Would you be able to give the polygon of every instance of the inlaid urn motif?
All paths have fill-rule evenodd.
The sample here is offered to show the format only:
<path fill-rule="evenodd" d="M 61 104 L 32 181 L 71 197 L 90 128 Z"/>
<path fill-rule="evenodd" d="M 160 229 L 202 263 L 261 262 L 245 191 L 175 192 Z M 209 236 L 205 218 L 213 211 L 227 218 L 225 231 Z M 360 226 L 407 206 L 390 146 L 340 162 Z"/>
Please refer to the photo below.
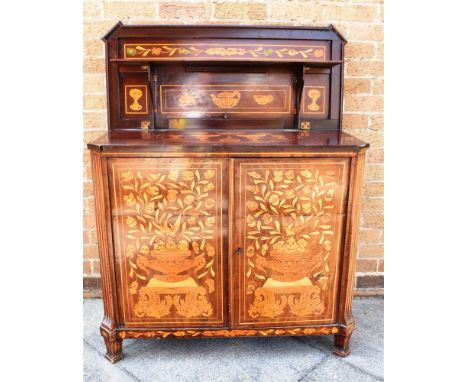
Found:
<path fill-rule="evenodd" d="M 141 104 L 140 105 L 139 100 L 143 95 L 143 91 L 137 88 L 132 88 L 131 90 L 130 88 L 129 94 L 133 101 L 131 105 L 129 106 L 131 110 L 135 111 L 139 111 L 143 108 Z"/>
<path fill-rule="evenodd" d="M 211 97 L 214 104 L 220 108 L 224 109 L 227 108 L 232 108 L 238 104 L 240 100 L 241 95 L 239 91 L 235 90 L 237 91 L 225 91 L 214 94 L 211 94 Z"/>
<path fill-rule="evenodd" d="M 181 249 L 177 248 L 171 249 L 163 248 L 165 249 L 153 251 L 153 260 L 145 260 L 137 261 L 137 265 L 144 268 L 148 268 L 154 271 L 153 276 L 156 279 L 168 282 L 177 282 L 188 278 L 187 272 L 194 268 L 199 269 L 203 267 L 206 263 L 204 256 L 192 257 L 191 251 L 187 249 Z"/>
<path fill-rule="evenodd" d="M 292 238 L 285 243 L 281 242 L 275 244 L 270 252 L 270 257 L 257 256 L 256 263 L 259 269 L 267 269 L 271 271 L 271 278 L 278 281 L 285 282 L 289 282 L 298 281 L 319 270 L 322 265 L 320 253 L 307 250 L 306 245 L 307 244 L 304 240 L 299 244 Z"/>
<path fill-rule="evenodd" d="M 308 109 L 312 111 L 316 111 L 320 110 L 320 107 L 317 102 L 318 100 L 321 96 L 321 91 L 317 89 L 312 89 L 308 91 L 308 95 L 310 98 L 312 102 L 307 106 Z"/>
<path fill-rule="evenodd" d="M 186 91 L 185 91 L 176 97 L 177 102 L 181 105 L 184 106 L 190 106 L 195 104 L 196 97 L 192 94 Z"/>
<path fill-rule="evenodd" d="M 273 95 L 271 94 L 264 95 L 260 94 L 261 95 L 253 95 L 253 97 L 256 103 L 263 106 L 266 105 L 270 104 L 273 100 Z"/>

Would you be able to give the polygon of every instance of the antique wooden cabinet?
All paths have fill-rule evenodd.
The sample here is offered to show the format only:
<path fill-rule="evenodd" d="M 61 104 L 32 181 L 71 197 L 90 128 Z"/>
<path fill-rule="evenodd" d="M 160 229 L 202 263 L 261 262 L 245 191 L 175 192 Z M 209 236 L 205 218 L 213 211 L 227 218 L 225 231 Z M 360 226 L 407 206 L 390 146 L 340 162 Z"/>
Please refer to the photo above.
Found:
<path fill-rule="evenodd" d="M 293 28 L 210 26 L 125 26 L 119 23 L 105 36 L 108 102 L 109 133 L 87 145 L 91 151 L 104 309 L 101 332 L 107 345 L 107 358 L 114 363 L 122 357 L 122 340 L 130 338 L 267 336 L 334 335 L 334 354 L 344 357 L 349 353 L 349 342 L 355 326 L 351 310 L 359 214 L 359 204 L 366 144 L 341 130 L 344 40 L 333 26 L 322 28 Z"/>

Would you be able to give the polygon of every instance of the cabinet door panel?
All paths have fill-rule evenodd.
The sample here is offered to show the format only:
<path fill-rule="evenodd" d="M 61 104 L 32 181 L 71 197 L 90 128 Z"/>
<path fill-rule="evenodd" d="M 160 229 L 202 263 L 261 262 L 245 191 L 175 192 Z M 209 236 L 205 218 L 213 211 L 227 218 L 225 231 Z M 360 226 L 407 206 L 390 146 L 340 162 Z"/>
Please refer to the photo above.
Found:
<path fill-rule="evenodd" d="M 348 185 L 349 161 L 345 159 L 265 159 L 260 160 L 240 159 L 234 161 L 235 185 L 234 191 L 233 244 L 233 263 L 231 287 L 235 294 L 231 295 L 234 326 L 291 326 L 333 322 L 335 318 L 335 303 L 337 290 L 339 259 L 341 253 Z"/>
<path fill-rule="evenodd" d="M 179 326 L 190 327 L 227 326 L 227 308 L 224 299 L 226 279 L 224 274 L 226 239 L 223 232 L 227 222 L 227 202 L 224 198 L 226 183 L 224 172 L 226 167 L 225 160 L 155 159 L 110 159 L 109 165 L 114 243 L 117 268 L 121 321 L 128 326 L 174 327 Z"/>

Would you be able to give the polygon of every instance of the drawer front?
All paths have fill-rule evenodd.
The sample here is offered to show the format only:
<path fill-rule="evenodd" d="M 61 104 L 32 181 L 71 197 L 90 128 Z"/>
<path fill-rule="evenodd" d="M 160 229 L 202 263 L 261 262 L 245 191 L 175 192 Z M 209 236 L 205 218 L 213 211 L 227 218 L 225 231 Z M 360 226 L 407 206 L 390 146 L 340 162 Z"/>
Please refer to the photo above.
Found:
<path fill-rule="evenodd" d="M 291 326 L 330 323 L 335 320 L 335 305 L 338 287 L 338 272 L 344 232 L 345 212 L 348 189 L 349 159 L 266 159 L 244 159 L 234 160 L 234 198 L 232 226 L 232 251 L 231 296 L 232 318 L 235 327 L 260 326 Z"/>
<path fill-rule="evenodd" d="M 227 203 L 223 197 L 226 187 L 225 171 L 226 165 L 225 160 L 153 159 L 135 159 L 119 158 L 109 160 L 109 172 L 114 246 L 121 321 L 128 326 L 157 327 L 225 327 L 227 323 L 227 304 L 224 299 L 226 282 L 225 270 L 227 241 L 222 230 L 227 224 Z"/>

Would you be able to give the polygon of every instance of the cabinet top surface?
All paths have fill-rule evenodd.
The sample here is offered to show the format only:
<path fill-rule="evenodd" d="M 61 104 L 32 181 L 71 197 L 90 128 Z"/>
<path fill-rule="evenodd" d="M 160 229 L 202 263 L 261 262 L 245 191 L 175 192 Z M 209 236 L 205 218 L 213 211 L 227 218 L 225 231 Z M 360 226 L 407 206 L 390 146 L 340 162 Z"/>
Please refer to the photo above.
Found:
<path fill-rule="evenodd" d="M 117 130 L 111 131 L 88 144 L 88 148 L 96 150 L 121 149 L 140 149 L 158 151 L 171 151 L 182 148 L 192 151 L 212 151 L 221 149 L 227 151 L 261 151 L 278 148 L 299 150 L 304 149 L 323 150 L 359 150 L 368 147 L 368 144 L 347 133 L 336 131 L 257 130 L 202 130 L 169 131 L 165 130 Z"/>

